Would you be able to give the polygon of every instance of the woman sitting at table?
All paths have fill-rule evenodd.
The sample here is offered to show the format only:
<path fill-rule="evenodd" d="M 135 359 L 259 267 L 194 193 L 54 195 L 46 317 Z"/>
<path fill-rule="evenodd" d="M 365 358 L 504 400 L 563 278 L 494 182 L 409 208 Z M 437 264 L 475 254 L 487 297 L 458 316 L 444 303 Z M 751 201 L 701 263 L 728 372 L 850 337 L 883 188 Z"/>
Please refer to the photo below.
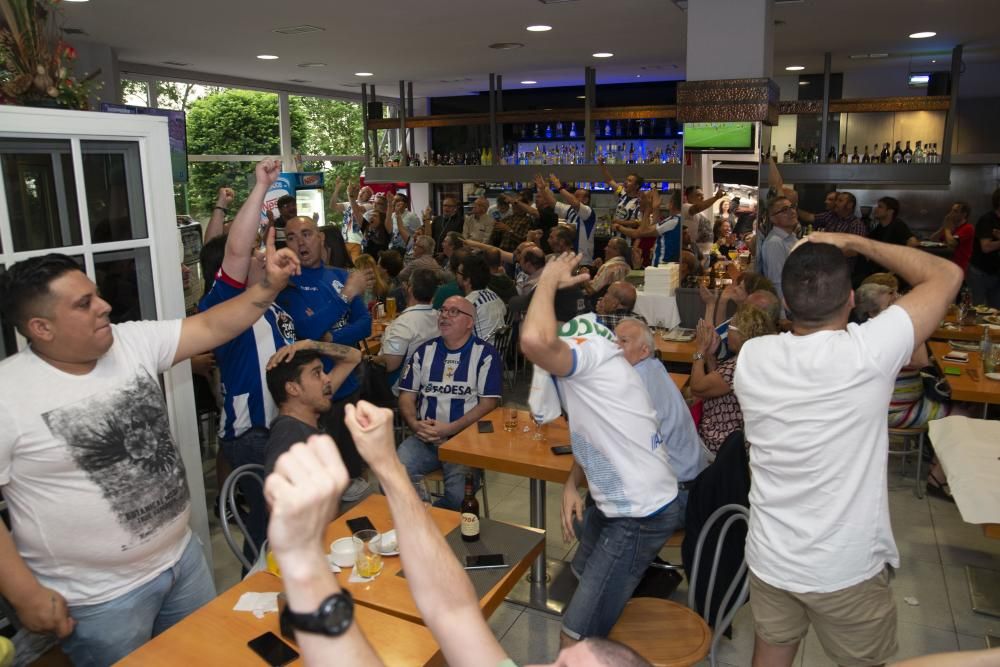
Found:
<path fill-rule="evenodd" d="M 743 416 L 732 385 L 738 354 L 744 342 L 756 337 L 776 333 L 775 325 L 763 310 L 749 304 L 744 304 L 737 309 L 729 324 L 728 344 L 731 355 L 726 361 L 716 364 L 716 357 L 720 342 L 720 337 L 711 324 L 702 319 L 697 326 L 696 348 L 689 386 L 693 396 L 702 400 L 702 416 L 697 430 L 712 460 L 727 437 L 735 431 L 743 428 Z"/>
<path fill-rule="evenodd" d="M 954 413 L 954 405 L 950 402 L 937 401 L 926 395 L 921 370 L 931 364 L 926 343 L 915 347 L 910 361 L 898 374 L 889 408 L 888 421 L 889 428 L 921 428 L 931 420 L 948 416 Z M 876 316 L 895 302 L 899 295 L 890 282 L 883 280 L 863 283 L 855 292 L 855 313 L 859 321 L 863 322 Z M 926 481 L 926 491 L 930 495 L 947 500 L 953 501 L 944 472 L 936 456 L 933 456 Z"/>
<path fill-rule="evenodd" d="M 389 294 L 390 286 L 386 273 L 381 267 L 377 265 L 373 256 L 366 253 L 358 256 L 354 261 L 354 266 L 356 270 L 360 270 L 371 269 L 374 279 L 371 287 L 366 290 L 363 298 L 365 303 L 370 307 L 373 302 L 381 301 Z"/>

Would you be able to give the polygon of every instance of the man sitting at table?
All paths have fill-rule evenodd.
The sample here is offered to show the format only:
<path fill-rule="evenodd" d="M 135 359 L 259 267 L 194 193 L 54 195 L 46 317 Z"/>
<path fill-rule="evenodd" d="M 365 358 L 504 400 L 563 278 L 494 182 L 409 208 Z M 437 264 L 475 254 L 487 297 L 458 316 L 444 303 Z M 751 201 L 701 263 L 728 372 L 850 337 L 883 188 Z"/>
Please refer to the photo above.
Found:
<path fill-rule="evenodd" d="M 330 408 L 333 394 L 362 359 L 360 349 L 328 342 L 304 340 L 283 348 L 274 354 L 267 364 L 266 381 L 268 389 L 279 410 L 278 416 L 271 422 L 266 448 L 265 466 L 269 472 L 273 470 L 275 460 L 294 444 L 320 433 L 319 420 Z M 329 374 L 324 371 L 323 356 L 329 357 L 336 362 Z"/>
<path fill-rule="evenodd" d="M 791 665 L 811 623 L 828 655 L 837 664 L 880 664 L 896 653 L 896 607 L 890 587 L 891 569 L 899 566 L 899 555 L 892 536 L 886 490 L 888 437 L 887 416 L 895 378 L 913 352 L 937 327 L 962 282 L 962 271 L 953 263 L 909 247 L 879 243 L 855 234 L 814 233 L 802 241 L 786 260 L 782 276 L 784 300 L 793 322 L 793 333 L 758 337 L 746 342 L 736 364 L 733 385 L 743 412 L 753 481 L 746 553 L 756 636 L 754 665 Z M 847 324 L 854 302 L 846 253 L 859 254 L 890 270 L 914 286 L 910 292 L 863 325 Z"/>
<path fill-rule="evenodd" d="M 307 665 L 339 664 L 366 667 L 383 664 L 353 618 L 354 603 L 330 571 L 322 545 L 325 529 L 338 512 L 339 498 L 348 482 L 348 475 L 332 441 L 327 436 L 314 436 L 305 444 L 297 444 L 277 461 L 274 473 L 267 478 L 265 492 L 273 511 L 268 540 L 281 571 L 288 611 L 320 622 L 332 618 L 341 622 L 319 626 L 331 629 L 307 631 L 298 626 L 295 630 L 295 639 Z M 472 584 L 417 494 L 394 449 L 393 413 L 362 401 L 348 408 L 345 420 L 361 452 L 378 479 L 388 501 L 409 589 L 424 621 L 440 647 L 446 662 L 453 667 L 515 667 L 485 620 Z M 593 638 L 561 651 L 553 667 L 649 667 L 649 663 L 629 648 L 617 642 Z"/>
<path fill-rule="evenodd" d="M 561 639 L 564 647 L 586 637 L 607 637 L 651 561 L 672 533 L 682 525 L 683 517 L 676 499 L 679 488 L 661 437 L 654 407 L 638 373 L 629 364 L 611 333 L 588 314 L 558 326 L 553 304 L 557 288 L 581 284 L 587 276 L 573 274 L 580 258 L 568 253 L 545 266 L 520 333 L 523 354 L 538 367 L 551 374 L 568 417 L 575 461 L 563 492 L 562 521 L 565 540 L 574 534 L 574 519 L 580 520 L 579 546 L 571 566 L 580 582 L 564 614 Z M 585 477 L 595 505 L 585 509 L 578 490 Z"/>
<path fill-rule="evenodd" d="M 598 321 L 613 331 L 621 321 L 627 318 L 638 320 L 645 323 L 645 317 L 633 311 L 637 297 L 637 292 L 634 286 L 625 281 L 618 281 L 611 285 L 604 296 L 598 300 L 595 309 L 598 315 Z"/>
<path fill-rule="evenodd" d="M 498 405 L 502 387 L 502 365 L 499 355 L 493 346 L 473 334 L 476 319 L 475 306 L 464 297 L 452 296 L 445 301 L 437 316 L 440 336 L 419 347 L 407 364 L 399 384 L 399 411 L 414 434 L 400 444 L 399 456 L 410 475 L 421 476 L 442 468 L 445 480 L 445 494 L 436 504 L 447 509 L 458 510 L 464 495 L 465 478 L 468 473 L 474 473 L 478 480 L 479 472 L 462 465 L 439 461 L 437 450 L 447 439 L 476 422 Z"/>
<path fill-rule="evenodd" d="M 406 288 L 407 300 L 406 307 L 389 325 L 383 333 L 380 354 L 372 359 L 386 368 L 393 393 L 399 395 L 398 383 L 403 369 L 418 347 L 439 335 L 437 324 L 438 314 L 430 304 L 438 285 L 438 277 L 435 270 L 421 269 L 414 271 Z"/>
<path fill-rule="evenodd" d="M 621 281 L 627 277 L 631 270 L 631 265 L 627 262 L 631 254 L 631 249 L 628 241 L 620 237 L 614 237 L 609 240 L 605 249 L 605 260 L 598 270 L 596 276 L 588 283 L 583 284 L 584 289 L 590 294 L 602 295 L 602 291 L 614 282 Z"/>

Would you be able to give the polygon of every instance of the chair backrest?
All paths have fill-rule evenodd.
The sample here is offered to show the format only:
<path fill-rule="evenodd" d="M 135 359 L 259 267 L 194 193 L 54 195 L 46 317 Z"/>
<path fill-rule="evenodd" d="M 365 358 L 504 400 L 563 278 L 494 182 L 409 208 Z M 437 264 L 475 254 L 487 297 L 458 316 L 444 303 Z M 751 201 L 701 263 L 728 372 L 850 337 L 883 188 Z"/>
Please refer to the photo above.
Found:
<path fill-rule="evenodd" d="M 711 615 L 711 606 L 718 568 L 726 543 L 726 538 L 733 526 L 741 521 L 748 526 L 749 514 L 748 508 L 739 504 L 727 504 L 716 509 L 710 516 L 700 531 L 695 552 L 694 566 L 690 576 L 688 596 L 688 606 L 692 609 L 698 609 L 696 602 L 697 584 L 701 568 L 703 546 L 717 521 L 724 521 L 719 529 L 703 605 L 699 608 L 704 609 L 706 614 Z M 714 667 L 716 646 L 737 612 L 748 598 L 749 582 L 743 544 L 741 544 L 740 555 L 740 564 L 736 575 L 732 580 L 719 606 L 714 625 L 711 618 L 705 618 L 713 628 L 713 634 L 710 652 L 710 661 Z"/>
<path fill-rule="evenodd" d="M 259 546 L 253 543 L 242 518 L 236 500 L 237 483 L 245 476 L 254 479 L 263 487 L 266 468 L 261 464 L 245 464 L 233 470 L 225 481 L 219 495 L 219 514 L 224 536 L 230 548 L 246 570 L 250 570 L 254 564 L 243 554 L 241 546 L 236 542 L 227 519 L 227 508 L 243 535 L 244 540 L 250 546 L 255 561 L 259 555 Z"/>

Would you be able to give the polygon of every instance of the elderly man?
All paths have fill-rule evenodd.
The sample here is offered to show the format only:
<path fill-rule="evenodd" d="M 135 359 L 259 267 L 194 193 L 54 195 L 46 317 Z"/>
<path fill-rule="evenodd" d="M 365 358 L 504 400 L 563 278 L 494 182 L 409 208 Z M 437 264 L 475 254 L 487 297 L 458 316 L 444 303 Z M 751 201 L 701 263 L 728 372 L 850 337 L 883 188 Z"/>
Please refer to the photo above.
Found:
<path fill-rule="evenodd" d="M 615 328 L 618 344 L 627 360 L 639 374 L 654 406 L 659 426 L 659 436 L 667 448 L 669 464 L 678 480 L 678 500 L 682 509 L 687 506 L 687 483 L 692 481 L 707 465 L 705 451 L 688 407 L 680 391 L 667 372 L 664 366 L 655 356 L 655 343 L 652 332 L 646 324 L 634 319 L 624 319 Z"/>
<path fill-rule="evenodd" d="M 406 286 L 407 306 L 392 322 L 383 333 L 380 354 L 374 358 L 375 362 L 383 365 L 387 370 L 393 393 L 399 395 L 398 382 L 406 363 L 419 346 L 438 335 L 438 313 L 430 304 L 438 285 L 438 276 L 435 270 L 427 269 L 419 269 L 413 272 Z"/>
<path fill-rule="evenodd" d="M 419 269 L 428 269 L 433 271 L 440 277 L 441 271 L 440 267 L 434 257 L 435 245 L 434 239 L 428 236 L 419 235 L 414 238 L 412 246 L 412 255 L 408 255 L 406 264 L 398 276 L 399 281 L 404 282 L 408 281 L 412 273 Z"/>
<path fill-rule="evenodd" d="M 492 235 L 495 222 L 494 218 L 488 214 L 488 210 L 489 206 L 488 201 L 485 197 L 479 197 L 473 203 L 471 212 L 465 216 L 465 220 L 462 231 L 462 236 L 467 240 L 471 239 L 483 243 L 488 243 Z"/>
<path fill-rule="evenodd" d="M 355 216 L 355 208 L 360 207 L 363 212 L 371 209 L 373 192 L 369 186 L 362 187 L 357 183 L 352 183 L 348 188 L 348 201 L 340 203 L 340 197 L 344 182 L 338 177 L 330 201 L 330 209 L 341 212 L 343 216 L 342 228 L 346 246 L 352 260 L 361 254 L 363 241 L 362 220 L 363 215 Z"/>
<path fill-rule="evenodd" d="M 424 211 L 423 220 L 424 225 L 423 233 L 434 239 L 437 246 L 441 247 L 446 235 L 450 232 L 462 233 L 464 224 L 461 208 L 457 199 L 449 195 L 442 200 L 442 214 L 438 216 L 433 216 L 432 211 L 429 207 Z"/>
<path fill-rule="evenodd" d="M 636 287 L 625 281 L 619 281 L 611 284 L 605 295 L 598 300 L 595 309 L 598 315 L 598 321 L 613 331 L 623 319 L 629 318 L 638 320 L 645 323 L 645 317 L 633 311 L 637 296 Z"/>
<path fill-rule="evenodd" d="M 833 209 L 817 214 L 813 214 L 800 208 L 797 211 L 799 221 L 806 224 L 812 224 L 814 230 L 838 233 L 849 233 L 867 237 L 868 231 L 865 225 L 857 216 L 855 212 L 857 202 L 855 196 L 851 192 L 842 191 L 836 193 L 836 198 Z"/>
<path fill-rule="evenodd" d="M 782 292 L 793 321 L 793 333 L 753 338 L 745 343 L 737 359 L 733 385 L 743 413 L 753 481 L 746 552 L 756 635 L 754 665 L 791 666 L 799 645 L 812 623 L 830 660 L 840 665 L 885 663 L 896 651 L 896 606 L 890 586 L 891 569 L 899 566 L 899 555 L 892 536 L 886 490 L 887 415 L 896 375 L 937 327 L 962 282 L 962 271 L 950 261 L 908 247 L 879 243 L 855 234 L 814 233 L 788 256 L 782 275 Z M 913 289 L 876 317 L 861 325 L 847 324 L 854 299 L 845 251 L 865 256 L 892 271 L 912 285 Z"/>
<path fill-rule="evenodd" d="M 771 200 L 768 204 L 768 217 L 772 227 L 760 248 L 760 259 L 761 273 L 772 282 L 778 291 L 779 299 L 782 295 L 781 290 L 781 278 L 784 265 L 787 258 L 797 241 L 795 234 L 795 229 L 797 225 L 796 207 L 788 197 L 780 196 Z"/>
<path fill-rule="evenodd" d="M 513 212 L 509 199 L 507 198 L 512 195 L 501 194 L 496 197 L 496 204 L 490 206 L 487 212 L 493 219 L 495 222 L 499 222 L 510 216 Z"/>
<path fill-rule="evenodd" d="M 502 362 L 493 346 L 473 334 L 477 314 L 472 303 L 464 297 L 452 296 L 445 301 L 438 315 L 439 336 L 420 346 L 412 356 L 399 383 L 399 411 L 414 434 L 399 445 L 399 457 L 410 476 L 424 475 L 443 468 L 446 492 L 436 505 L 458 511 L 463 498 L 466 475 L 475 471 L 466 466 L 439 461 L 437 450 L 439 446 L 449 438 L 480 419 L 498 405 L 502 388 Z"/>
<path fill-rule="evenodd" d="M 477 337 L 492 344 L 496 331 L 504 325 L 507 309 L 502 299 L 489 288 L 490 270 L 485 258 L 479 253 L 469 253 L 464 256 L 456 274 L 458 284 L 465 296 L 475 307 L 476 316 L 474 332 Z"/>
<path fill-rule="evenodd" d="M 585 290 L 591 294 L 598 294 L 613 282 L 621 281 L 625 279 L 631 270 L 631 266 L 627 259 L 631 254 L 631 249 L 628 242 L 624 239 L 619 237 L 614 237 L 608 241 L 605 251 L 605 260 L 592 280 L 584 285 Z"/>

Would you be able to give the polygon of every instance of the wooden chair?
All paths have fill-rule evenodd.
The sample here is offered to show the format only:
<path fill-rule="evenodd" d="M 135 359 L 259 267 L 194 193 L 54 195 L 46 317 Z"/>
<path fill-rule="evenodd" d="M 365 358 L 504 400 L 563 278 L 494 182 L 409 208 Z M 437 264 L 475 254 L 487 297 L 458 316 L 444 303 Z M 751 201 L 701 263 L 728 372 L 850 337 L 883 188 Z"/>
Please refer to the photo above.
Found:
<path fill-rule="evenodd" d="M 921 469 L 925 439 L 929 427 L 925 424 L 916 428 L 889 428 L 890 448 L 888 453 L 889 457 L 896 456 L 902 458 L 902 466 L 905 471 L 907 458 L 912 454 L 916 454 L 915 486 L 914 493 L 918 499 L 922 499 L 924 495 L 924 481 L 921 476 Z M 894 451 L 891 446 L 891 441 L 894 437 L 902 442 L 902 448 Z"/>
<path fill-rule="evenodd" d="M 440 497 L 444 495 L 444 477 L 442 469 L 438 469 L 424 476 L 424 480 L 428 482 L 432 482 L 436 483 L 438 493 L 432 494 Z M 480 488 L 482 493 L 483 501 L 483 513 L 486 518 L 490 518 L 489 506 L 487 492 L 486 476 L 484 471 L 481 477 L 481 484 Z"/>
<path fill-rule="evenodd" d="M 252 570 L 253 564 L 243 552 L 242 546 L 238 544 L 231 531 L 229 523 L 226 519 L 228 507 L 235 522 L 242 533 L 245 543 L 249 545 L 255 562 L 259 556 L 260 550 L 259 545 L 254 544 L 248 533 L 246 525 L 241 516 L 236 499 L 237 482 L 244 477 L 254 478 L 263 488 L 265 473 L 265 466 L 258 464 L 245 464 L 232 471 L 225 481 L 218 497 L 220 521 L 225 539 L 230 548 L 247 571 Z"/>
<path fill-rule="evenodd" d="M 716 522 L 722 520 L 708 581 L 703 608 L 709 610 L 715 587 L 718 566 L 729 530 L 738 521 L 748 522 L 749 510 L 741 505 L 731 504 L 718 508 L 708 519 L 701 530 L 695 552 L 695 564 L 689 580 L 688 607 L 661 598 L 633 598 L 628 603 L 608 637 L 627 645 L 657 667 L 678 667 L 695 664 L 709 654 L 712 667 L 716 665 L 716 648 L 725 630 L 747 598 L 749 585 L 745 560 L 741 562 L 738 574 L 731 583 L 722 599 L 714 631 L 694 609 L 697 605 L 695 600 L 705 539 Z"/>

